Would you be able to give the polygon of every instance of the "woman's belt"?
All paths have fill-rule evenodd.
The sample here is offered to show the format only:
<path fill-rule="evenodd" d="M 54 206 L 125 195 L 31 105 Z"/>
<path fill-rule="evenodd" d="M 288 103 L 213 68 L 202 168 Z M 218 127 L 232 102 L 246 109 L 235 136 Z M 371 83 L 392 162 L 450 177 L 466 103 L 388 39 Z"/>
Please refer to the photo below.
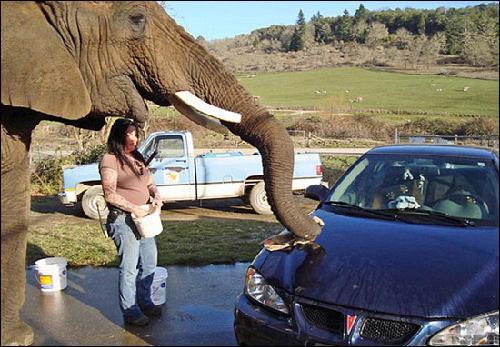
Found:
<path fill-rule="evenodd" d="M 122 215 L 131 214 L 130 212 L 123 210 L 113 205 L 108 204 L 108 209 L 110 213 L 112 213 L 116 215 Z"/>

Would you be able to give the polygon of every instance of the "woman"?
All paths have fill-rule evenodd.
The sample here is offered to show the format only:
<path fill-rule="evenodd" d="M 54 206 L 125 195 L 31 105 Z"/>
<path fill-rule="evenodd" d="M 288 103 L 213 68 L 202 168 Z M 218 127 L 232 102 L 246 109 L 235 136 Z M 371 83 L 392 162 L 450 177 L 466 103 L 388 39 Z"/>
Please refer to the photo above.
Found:
<path fill-rule="evenodd" d="M 147 215 L 146 211 L 139 206 L 147 204 L 153 198 L 152 205 L 161 209 L 162 203 L 160 195 L 152 179 L 152 175 L 146 166 L 144 158 L 137 150 L 137 139 L 138 127 L 131 119 L 117 119 L 111 130 L 107 144 L 107 152 L 101 160 L 99 167 L 105 199 L 110 211 L 107 221 L 107 229 L 115 243 L 119 259 L 119 299 L 125 322 L 134 325 L 146 325 L 149 321 L 148 316 L 156 316 L 161 314 L 161 306 L 154 305 L 151 300 L 150 292 L 157 261 L 157 250 L 154 236 L 146 238 L 140 236 L 131 217 L 131 213 L 139 217 Z"/>

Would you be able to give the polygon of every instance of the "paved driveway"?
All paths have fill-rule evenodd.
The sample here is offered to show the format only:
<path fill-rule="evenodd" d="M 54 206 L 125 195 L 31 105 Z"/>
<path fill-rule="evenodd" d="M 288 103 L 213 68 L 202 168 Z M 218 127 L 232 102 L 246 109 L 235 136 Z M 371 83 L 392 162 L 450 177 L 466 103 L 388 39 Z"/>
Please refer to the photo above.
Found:
<path fill-rule="evenodd" d="M 233 311 L 236 298 L 243 288 L 245 270 L 250 263 L 238 263 L 234 265 L 211 265 L 199 267 L 177 266 L 167 266 L 168 273 L 166 293 L 166 303 L 161 317 L 153 319 L 147 327 L 132 327 L 124 325 L 118 302 L 118 268 L 91 268 L 69 269 L 67 274 L 68 286 L 64 291 L 52 293 L 43 293 L 39 288 L 35 278 L 34 270 L 27 270 L 26 300 L 21 313 L 22 318 L 32 326 L 35 332 L 35 346 L 52 345 L 158 345 L 235 346 L 236 342 L 233 331 Z"/>

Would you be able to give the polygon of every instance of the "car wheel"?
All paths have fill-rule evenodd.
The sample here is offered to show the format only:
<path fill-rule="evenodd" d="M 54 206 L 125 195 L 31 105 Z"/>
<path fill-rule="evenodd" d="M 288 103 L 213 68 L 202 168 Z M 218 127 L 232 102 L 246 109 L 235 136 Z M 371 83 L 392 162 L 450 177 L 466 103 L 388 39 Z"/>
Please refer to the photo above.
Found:
<path fill-rule="evenodd" d="M 82 207 L 85 214 L 87 217 L 98 220 L 99 218 L 98 209 L 99 207 L 99 212 L 104 223 L 109 212 L 104 199 L 104 195 L 103 191 L 102 186 L 98 185 L 99 186 L 92 186 L 86 190 L 82 199 Z"/>
<path fill-rule="evenodd" d="M 249 195 L 249 202 L 251 206 L 252 206 L 256 213 L 263 215 L 269 215 L 273 214 L 270 206 L 267 200 L 267 196 L 265 190 L 265 185 L 263 181 L 261 181 L 253 187 Z"/>

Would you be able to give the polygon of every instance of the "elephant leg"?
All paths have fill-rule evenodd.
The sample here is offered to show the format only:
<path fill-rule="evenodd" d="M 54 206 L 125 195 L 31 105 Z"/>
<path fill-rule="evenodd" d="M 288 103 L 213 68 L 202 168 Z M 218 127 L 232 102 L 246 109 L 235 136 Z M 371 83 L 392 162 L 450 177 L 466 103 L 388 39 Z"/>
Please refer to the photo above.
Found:
<path fill-rule="evenodd" d="M 6 235 L 2 234 L 1 245 L 2 258 L 1 263 L 2 268 L 1 273 L 1 343 L 3 346 L 30 345 L 34 342 L 34 336 L 33 331 L 30 326 L 23 322 L 20 318 L 19 312 L 24 302 L 25 294 L 25 278 L 26 274 L 25 267 L 26 241 L 26 226 L 20 223 L 6 228 L 12 230 Z M 5 227 L 2 224 L 2 233 Z"/>
<path fill-rule="evenodd" d="M 31 132 L 38 121 L 10 122 L 11 116 L 6 112 L 2 114 L 1 135 L 1 202 L 1 336 L 1 345 L 29 345 L 33 343 L 34 337 L 31 327 L 20 319 L 20 310 L 25 300 L 26 264 L 27 228 L 28 214 L 30 207 L 29 160 L 28 154 L 31 137 Z M 23 123 L 25 127 L 18 125 Z"/>
<path fill-rule="evenodd" d="M 2 184 L 1 188 L 2 200 L 1 213 L 2 217 L 1 224 L 1 338 L 1 345 L 29 345 L 33 343 L 33 330 L 20 319 L 19 312 L 24 302 L 25 296 L 25 281 L 26 273 L 25 266 L 27 239 L 27 212 L 29 208 L 29 186 L 25 175 L 21 174 L 17 169 L 2 176 Z"/>

